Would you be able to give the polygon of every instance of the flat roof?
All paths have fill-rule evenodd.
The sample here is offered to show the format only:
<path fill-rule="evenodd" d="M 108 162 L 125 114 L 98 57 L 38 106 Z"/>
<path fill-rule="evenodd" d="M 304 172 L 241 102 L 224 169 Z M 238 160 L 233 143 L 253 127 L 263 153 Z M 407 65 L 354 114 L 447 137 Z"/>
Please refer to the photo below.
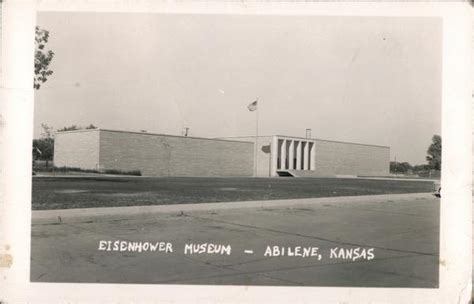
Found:
<path fill-rule="evenodd" d="M 230 140 L 215 138 L 197 137 L 191 136 L 175 135 L 155 133 L 143 132 L 133 131 L 119 130 L 105 129 L 101 128 L 97 128 L 95 129 L 85 129 L 66 131 L 56 131 L 55 134 L 58 134 L 88 132 L 101 131 L 108 132 L 123 133 L 132 134 L 136 134 L 152 136 L 161 136 L 181 138 L 192 139 L 206 140 L 219 141 L 227 142 L 248 143 L 252 143 L 250 142 L 235 140 Z"/>
<path fill-rule="evenodd" d="M 243 142 L 248 143 L 247 141 L 235 140 L 228 140 L 234 138 L 252 138 L 256 137 L 255 135 L 247 136 L 232 136 L 211 138 L 203 137 L 186 136 L 180 135 L 175 135 L 155 133 L 144 132 L 132 131 L 118 130 L 95 128 L 97 129 L 86 129 L 66 131 L 56 131 L 55 134 L 70 133 L 87 132 L 100 131 L 135 134 L 155 136 L 162 136 L 183 138 L 196 139 L 207 140 L 222 141 Z M 381 145 L 369 144 L 341 141 L 330 140 L 315 138 L 309 138 L 293 136 L 281 135 L 258 135 L 259 138 L 267 137 L 271 137 L 275 136 L 281 138 L 287 138 L 299 140 L 316 141 L 321 141 L 339 143 L 368 146 L 386 148 L 390 149 L 390 147 Z"/>
<path fill-rule="evenodd" d="M 271 137 L 275 136 L 281 138 L 286 138 L 299 140 L 314 141 L 321 141 L 339 143 L 349 144 L 367 146 L 386 148 L 390 149 L 390 147 L 388 146 L 379 145 L 371 144 L 360 143 L 343 141 L 330 140 L 315 138 L 309 138 L 293 136 L 281 135 L 259 135 L 258 137 Z M 252 136 L 238 136 L 222 137 L 218 137 L 221 138 L 253 138 L 257 136 L 254 135 L 250 135 Z"/>
<path fill-rule="evenodd" d="M 379 145 L 371 144 L 360 143 L 343 141 L 330 140 L 315 138 L 296 137 L 292 136 L 278 135 L 274 135 L 278 137 L 290 138 L 294 138 L 302 140 L 308 140 L 321 141 L 339 143 L 350 144 L 366 146 L 371 146 L 385 148 L 391 148 L 388 146 Z"/>

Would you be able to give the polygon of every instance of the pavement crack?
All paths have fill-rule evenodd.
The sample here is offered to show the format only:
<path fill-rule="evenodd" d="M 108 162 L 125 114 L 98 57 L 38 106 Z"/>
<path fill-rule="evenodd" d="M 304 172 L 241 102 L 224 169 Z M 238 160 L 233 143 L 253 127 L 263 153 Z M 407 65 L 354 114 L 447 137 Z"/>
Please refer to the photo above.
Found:
<path fill-rule="evenodd" d="M 43 273 L 39 275 L 36 279 L 37 280 L 38 280 L 47 274 L 45 273 Z"/>
<path fill-rule="evenodd" d="M 404 212 L 394 211 L 390 210 L 388 211 L 382 210 L 378 208 L 369 209 L 365 208 L 357 207 L 357 210 L 360 211 L 372 212 L 377 213 L 390 214 L 394 214 L 408 216 L 425 218 L 427 217 L 426 215 L 422 215 Z M 339 208 L 344 208 L 344 206 L 332 206 L 330 207 Z"/>
<path fill-rule="evenodd" d="M 183 279 L 179 279 L 160 281 L 159 283 L 165 284 L 178 283 L 182 283 L 190 281 L 206 279 L 231 277 L 238 275 L 259 275 L 267 277 L 273 279 L 278 279 L 268 274 L 281 271 L 289 271 L 293 270 L 313 268 L 328 267 L 337 265 L 352 264 L 361 264 L 369 262 L 361 259 L 360 261 L 350 261 L 330 263 L 325 264 L 309 265 L 275 268 L 276 269 L 266 270 L 238 271 L 229 267 L 225 268 L 231 270 L 238 272 L 228 274 L 224 274 L 210 275 L 190 277 Z M 387 260 L 408 258 L 412 257 L 416 257 L 418 255 L 405 255 L 403 256 L 374 259 L 374 261 L 382 261 Z M 289 282 L 299 285 L 308 285 L 296 282 L 290 281 Z M 400 276 L 404 276 L 403 274 L 397 274 Z M 288 281 L 280 279 L 278 280 L 283 281 Z"/>
<path fill-rule="evenodd" d="M 370 245 L 341 241 L 334 240 L 322 237 L 297 233 L 290 232 L 253 225 L 249 225 L 237 223 L 221 220 L 214 219 L 192 215 L 187 216 L 197 219 L 204 220 L 232 225 L 254 229 L 262 230 L 271 232 L 276 233 L 295 236 L 312 239 L 333 243 L 341 245 L 353 246 L 362 247 L 369 247 L 389 251 L 402 253 L 406 253 L 422 255 L 429 256 L 437 256 L 437 253 L 430 253 L 418 251 L 408 250 L 402 250 L 400 249 L 387 247 Z"/>

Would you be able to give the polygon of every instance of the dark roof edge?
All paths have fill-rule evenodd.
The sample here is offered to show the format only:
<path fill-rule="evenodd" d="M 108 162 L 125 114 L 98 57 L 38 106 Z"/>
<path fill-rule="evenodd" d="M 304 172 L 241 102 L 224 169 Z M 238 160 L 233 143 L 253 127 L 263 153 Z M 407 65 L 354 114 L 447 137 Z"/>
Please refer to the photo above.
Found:
<path fill-rule="evenodd" d="M 120 133 L 135 134 L 151 136 L 163 136 L 170 137 L 183 138 L 192 139 L 207 140 L 225 142 L 252 143 L 250 142 L 235 140 L 230 140 L 214 138 L 199 137 L 187 136 L 176 135 L 164 134 L 157 133 L 141 132 L 133 131 L 117 130 L 98 128 L 96 129 L 83 129 L 79 130 L 63 131 L 55 132 L 55 134 L 72 133 L 87 132 L 100 131 L 109 132 Z"/>
<path fill-rule="evenodd" d="M 255 135 L 249 136 L 231 136 L 211 138 L 201 137 L 185 136 L 165 134 L 144 132 L 130 131 L 119 130 L 105 129 L 98 128 L 96 129 L 86 129 L 66 131 L 56 131 L 55 134 L 72 133 L 102 131 L 109 132 L 124 133 L 145 135 L 154 136 L 162 136 L 183 138 L 196 139 L 206 140 L 239 142 L 250 143 L 246 141 L 236 140 L 231 140 L 226 138 L 250 138 L 255 137 Z M 260 135 L 257 137 L 272 137 L 274 136 L 284 138 L 290 138 L 306 140 L 321 141 L 339 143 L 356 145 L 376 147 L 385 148 L 390 149 L 390 147 L 381 145 L 369 144 L 360 143 L 343 141 L 330 140 L 315 138 L 307 138 L 294 136 L 280 135 Z"/>
<path fill-rule="evenodd" d="M 339 143 L 349 144 L 367 146 L 369 146 L 378 147 L 391 149 L 390 148 L 389 146 L 378 145 L 372 144 L 368 144 L 352 142 L 342 141 L 330 140 L 315 138 L 309 138 L 309 140 L 320 141 L 330 142 Z M 274 136 L 281 137 L 287 137 L 292 138 L 305 139 L 307 140 L 308 138 L 301 137 L 297 137 L 281 135 L 276 135 Z"/>
<path fill-rule="evenodd" d="M 382 145 L 368 144 L 361 143 L 342 141 L 330 140 L 315 138 L 308 138 L 295 136 L 281 135 L 260 135 L 257 137 L 272 137 L 274 136 L 282 138 L 291 138 L 305 140 L 321 141 L 339 143 L 349 144 L 367 146 L 377 147 L 386 148 L 391 149 L 389 148 L 391 147 Z M 250 135 L 252 136 L 239 136 L 219 137 L 220 138 L 252 138 L 256 136 L 254 135 Z"/>

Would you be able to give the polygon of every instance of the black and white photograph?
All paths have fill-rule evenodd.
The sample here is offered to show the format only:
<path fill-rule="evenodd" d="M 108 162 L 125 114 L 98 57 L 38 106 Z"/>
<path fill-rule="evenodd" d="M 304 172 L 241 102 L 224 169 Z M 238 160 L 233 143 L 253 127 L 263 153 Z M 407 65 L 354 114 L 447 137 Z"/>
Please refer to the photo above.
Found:
<path fill-rule="evenodd" d="M 399 287 L 438 287 L 439 223 L 441 148 L 441 20 L 436 18 L 388 18 L 366 17 L 172 15 L 133 13 L 40 13 L 37 18 L 35 70 L 35 111 L 33 160 L 31 281 L 44 282 L 129 283 L 302 286 Z"/>
<path fill-rule="evenodd" d="M 32 94 L 30 158 L 31 186 L 26 190 L 31 197 L 29 264 L 28 281 L 34 284 L 70 283 L 85 286 L 127 286 L 262 287 L 328 287 L 437 291 L 446 283 L 442 268 L 451 266 L 446 258 L 443 228 L 452 218 L 442 213 L 455 195 L 455 170 L 472 171 L 446 162 L 445 147 L 454 143 L 452 131 L 445 126 L 462 102 L 447 104 L 445 100 L 454 98 L 446 88 L 446 40 L 451 28 L 444 18 L 435 14 L 365 14 L 287 13 L 264 10 L 209 12 L 205 9 L 180 12 L 153 10 L 37 10 L 35 18 Z"/>

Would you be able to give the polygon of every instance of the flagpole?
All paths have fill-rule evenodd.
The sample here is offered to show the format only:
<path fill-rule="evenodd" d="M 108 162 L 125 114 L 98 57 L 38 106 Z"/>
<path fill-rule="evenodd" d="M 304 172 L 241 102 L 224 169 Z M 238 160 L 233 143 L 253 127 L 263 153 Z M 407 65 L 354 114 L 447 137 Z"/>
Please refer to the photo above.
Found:
<path fill-rule="evenodd" d="M 258 116 L 260 104 L 259 106 L 258 102 L 258 98 L 256 98 L 257 103 L 256 114 L 256 131 L 254 149 L 254 177 L 257 177 L 257 153 L 258 149 L 257 145 L 258 141 L 258 121 L 259 123 Z"/>

